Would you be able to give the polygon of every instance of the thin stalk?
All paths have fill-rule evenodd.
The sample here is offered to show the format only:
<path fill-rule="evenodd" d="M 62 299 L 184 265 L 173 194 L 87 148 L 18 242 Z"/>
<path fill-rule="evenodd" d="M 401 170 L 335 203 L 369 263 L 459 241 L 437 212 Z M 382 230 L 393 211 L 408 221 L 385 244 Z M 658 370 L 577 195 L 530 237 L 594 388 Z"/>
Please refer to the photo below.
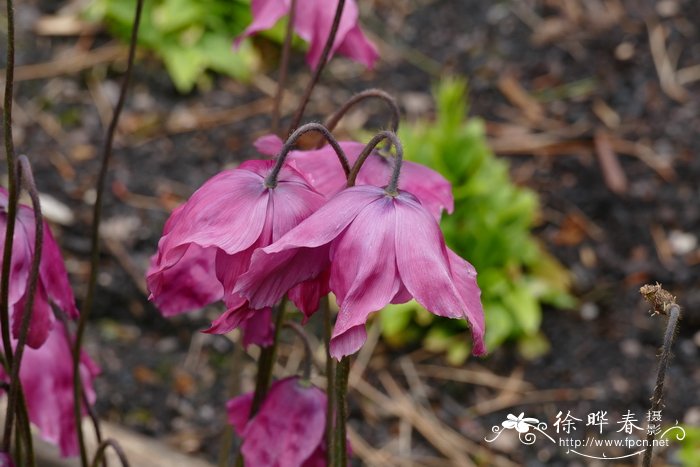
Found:
<path fill-rule="evenodd" d="M 91 237 L 91 249 L 90 270 L 85 299 L 82 305 L 82 310 L 78 323 L 73 353 L 74 416 L 75 417 L 80 449 L 81 465 L 86 467 L 88 460 L 81 421 L 82 417 L 82 391 L 79 368 L 81 347 L 86 324 L 92 309 L 95 293 L 100 251 L 99 238 L 99 229 L 102 213 L 102 204 L 106 182 L 106 178 L 112 151 L 114 137 L 121 112 L 125 103 L 127 91 L 130 83 L 136 49 L 139 27 L 144 0 L 137 0 L 129 50 L 128 61 L 118 100 L 107 131 L 96 188 L 96 199 L 93 208 L 93 215 Z"/>
<path fill-rule="evenodd" d="M 122 448 L 120 444 L 114 439 L 108 438 L 100 443 L 91 464 L 90 463 L 91 467 L 97 467 L 99 463 L 105 461 L 106 448 L 111 447 L 116 454 L 119 459 L 122 466 L 125 467 L 129 467 L 129 463 L 125 453 Z"/>
<path fill-rule="evenodd" d="M 3 253 L 2 275 L 0 279 L 0 331 L 2 338 L 6 364 L 5 369 L 9 373 L 13 356 L 13 352 L 10 337 L 9 310 L 9 290 L 12 250 L 17 213 L 18 191 L 16 162 L 12 132 L 12 117 L 15 55 L 15 38 L 14 7 L 13 0 L 6 0 L 7 32 L 7 62 L 5 78 L 5 88 L 3 112 L 3 122 L 5 149 L 7 163 L 8 183 L 8 200 L 6 232 Z"/>
<path fill-rule="evenodd" d="M 256 414 L 265 398 L 271 382 L 274 365 L 276 358 L 280 332 L 283 324 L 286 306 L 286 298 L 284 298 L 278 306 L 273 337 L 273 342 L 271 346 L 262 349 L 258 363 L 259 366 L 256 381 L 256 385 L 249 418 L 251 418 Z"/>
<path fill-rule="evenodd" d="M 287 300 L 286 295 L 277 307 L 277 316 L 275 322 L 272 345 L 262 348 L 258 362 L 258 371 L 256 377 L 256 384 L 252 403 L 248 420 L 252 419 L 258 411 L 264 400 L 270 385 L 275 362 L 281 327 L 283 326 Z M 241 452 L 239 451 L 236 461 L 236 467 L 244 467 L 244 460 Z"/>
<path fill-rule="evenodd" d="M 403 160 L 403 150 L 402 145 L 396 134 L 390 131 L 381 131 L 375 135 L 363 149 L 348 175 L 347 187 L 354 186 L 358 174 L 365 161 L 376 147 L 384 140 L 389 140 L 395 148 L 395 159 L 394 166 L 391 177 L 385 191 L 391 196 L 397 196 L 397 187 Z"/>
<path fill-rule="evenodd" d="M 231 370 L 229 376 L 228 389 L 228 393 L 232 395 L 238 395 L 240 392 L 240 377 L 242 365 L 243 353 L 243 347 L 240 345 L 236 345 L 233 350 Z M 233 429 L 230 424 L 226 423 L 223 434 L 221 436 L 217 463 L 218 467 L 226 467 L 230 465 L 230 460 L 234 438 L 233 433 Z"/>
<path fill-rule="evenodd" d="M 308 123 L 299 128 L 292 133 L 284 144 L 276 160 L 276 163 L 272 170 L 265 180 L 265 186 L 269 188 L 274 188 L 277 184 L 277 179 L 280 171 L 288 154 L 303 134 L 313 131 L 320 133 L 329 143 L 336 153 L 346 175 L 350 172 L 350 167 L 346 156 L 339 144 L 329 131 L 324 126 L 319 123 Z"/>
<path fill-rule="evenodd" d="M 326 442 L 328 457 L 327 462 L 330 466 L 334 465 L 335 454 L 337 450 L 335 443 L 335 409 L 334 360 L 330 354 L 330 342 L 332 331 L 331 314 L 328 296 L 323 297 L 321 304 L 324 323 L 324 339 L 326 358 L 327 399 L 326 426 Z"/>
<path fill-rule="evenodd" d="M 274 99 L 271 125 L 272 133 L 277 134 L 279 130 L 280 110 L 285 88 L 288 70 L 291 47 L 293 36 L 293 29 L 296 13 L 296 6 L 297 0 L 291 0 L 290 8 L 282 52 L 276 93 Z"/>
<path fill-rule="evenodd" d="M 347 401 L 347 392 L 350 362 L 350 357 L 346 356 L 339 361 L 335 376 L 335 385 L 337 412 L 335 435 L 336 434 L 335 446 L 336 450 L 334 454 L 335 458 L 335 465 L 338 467 L 347 467 L 347 457 L 346 425 L 348 416 Z"/>
<path fill-rule="evenodd" d="M 336 38 L 338 29 L 344 8 L 345 0 L 338 0 L 338 3 L 331 29 L 320 58 L 316 68 L 305 90 L 299 107 L 290 124 L 287 134 L 291 134 L 299 125 L 313 90 L 318 81 L 323 70 L 328 61 L 329 55 Z"/>
<path fill-rule="evenodd" d="M 672 356 L 671 351 L 677 328 L 680 315 L 680 307 L 676 304 L 675 299 L 672 295 L 663 289 L 658 284 L 654 286 L 648 285 L 643 286 L 640 290 L 642 294 L 654 307 L 655 314 L 666 314 L 668 317 L 661 354 L 660 355 L 655 388 L 651 399 L 652 403 L 650 412 L 659 411 L 662 406 L 664 395 L 664 385 L 666 372 Z M 653 451 L 654 432 L 649 430 L 647 434 L 647 443 L 642 462 L 643 467 L 650 467 Z"/>
<path fill-rule="evenodd" d="M 295 332 L 302 342 L 304 346 L 303 377 L 303 381 L 310 381 L 311 372 L 313 360 L 313 353 L 309 339 L 301 325 L 293 321 L 288 321 L 282 324 L 283 326 L 289 328 Z"/>
<path fill-rule="evenodd" d="M 351 108 L 365 100 L 373 98 L 382 100 L 387 104 L 391 112 L 391 117 L 389 129 L 395 133 L 398 131 L 400 116 L 400 110 L 397 102 L 390 94 L 380 89 L 368 89 L 354 95 L 348 100 L 333 114 L 326 120 L 325 125 L 329 131 L 333 131 L 339 122 Z"/>
<path fill-rule="evenodd" d="M 15 413 L 22 410 L 19 407 L 21 387 L 20 376 L 21 364 L 34 308 L 34 303 L 39 276 L 39 270 L 42 253 L 44 230 L 43 218 L 39 198 L 30 164 L 26 156 L 22 155 L 18 159 L 20 171 L 18 177 L 30 195 L 33 207 L 35 224 L 35 231 L 34 252 L 31 263 L 29 279 L 19 333 L 11 366 L 10 387 L 8 398 L 8 408 L 5 422 L 2 447 L 4 452 L 9 452 Z"/>

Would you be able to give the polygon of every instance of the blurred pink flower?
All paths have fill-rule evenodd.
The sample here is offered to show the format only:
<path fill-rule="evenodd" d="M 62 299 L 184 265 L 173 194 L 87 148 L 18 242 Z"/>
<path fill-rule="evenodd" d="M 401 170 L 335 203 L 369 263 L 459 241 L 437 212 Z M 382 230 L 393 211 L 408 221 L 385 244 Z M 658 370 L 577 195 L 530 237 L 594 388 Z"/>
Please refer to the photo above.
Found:
<path fill-rule="evenodd" d="M 27 345 L 33 348 L 39 348 L 47 339 L 54 325 L 55 317 L 51 308 L 52 302 L 70 318 L 78 318 L 78 312 L 59 248 L 54 239 L 48 224 L 44 223 L 43 246 L 39 273 L 39 278 L 27 340 Z M 34 214 L 30 207 L 19 204 L 12 250 L 12 262 L 10 270 L 9 306 L 11 314 L 11 324 L 13 337 L 17 337 L 27 296 L 30 268 L 34 250 L 35 233 Z M 0 245 L 4 245 L 7 221 L 8 192 L 0 186 Z M 0 256 L 0 268 L 2 263 Z"/>
<path fill-rule="evenodd" d="M 20 377 L 26 400 L 30 421 L 39 428 L 41 438 L 60 447 L 61 456 L 74 456 L 78 454 L 78 442 L 75 425 L 73 395 L 72 341 L 68 339 L 67 331 L 62 323 L 56 322 L 43 345 L 39 349 L 25 348 L 20 371 Z M 86 353 L 81 352 L 80 374 L 85 395 L 90 405 L 94 404 L 96 398 L 92 383 L 93 379 L 99 374 L 99 369 Z M 9 383 L 9 377 L 0 366 L 0 379 Z M 17 344 L 13 339 L 13 347 Z"/>
<path fill-rule="evenodd" d="M 294 22 L 294 30 L 302 39 L 309 43 L 309 47 L 306 58 L 309 66 L 315 69 L 318 64 L 325 44 L 328 38 L 334 18 L 338 0 L 297 0 Z M 331 50 L 331 57 L 336 51 L 364 65 L 368 68 L 372 68 L 379 56 L 376 47 L 365 36 L 358 24 L 359 12 L 355 0 L 346 0 L 335 40 Z M 252 0 L 251 6 L 253 21 L 248 27 L 235 41 L 238 45 L 242 39 L 271 28 L 284 16 L 288 14 L 291 8 L 291 0 Z"/>
<path fill-rule="evenodd" d="M 15 467 L 15 465 L 9 453 L 1 452 L 0 455 L 0 467 Z"/>
<path fill-rule="evenodd" d="M 223 298 L 227 308 L 207 332 L 224 333 L 241 326 L 248 332 L 244 342 L 268 345 L 272 337 L 269 311 L 250 309 L 245 298 L 232 291 L 237 281 L 247 269 L 254 250 L 272 243 L 325 203 L 325 198 L 312 187 L 304 177 L 289 165 L 284 164 L 279 174 L 277 185 L 273 188 L 265 187 L 265 179 L 274 167 L 274 161 L 247 161 L 236 169 L 224 171 L 209 180 L 184 204 L 174 211 L 167 223 L 147 275 L 147 283 L 153 300 L 166 317 L 203 306 Z M 318 299 L 312 304 L 304 294 L 292 291 L 289 296 L 300 297 L 295 302 L 304 313 L 311 314 L 318 305 Z M 298 288 L 324 288 L 314 284 L 299 284 Z"/>
<path fill-rule="evenodd" d="M 229 400 L 227 406 L 229 421 L 243 441 L 241 450 L 247 465 L 284 467 L 311 467 L 326 465 L 325 444 L 324 434 L 326 422 L 326 393 L 297 377 L 290 377 L 273 383 L 257 414 L 249 420 L 253 394 L 249 393 Z"/>
<path fill-rule="evenodd" d="M 388 195 L 382 188 L 364 185 L 348 188 L 338 193 L 313 214 L 270 246 L 257 250 L 253 255 L 249 269 L 238 281 L 234 290 L 248 299 L 253 308 L 262 308 L 276 302 L 288 289 L 301 282 L 317 277 L 330 267 L 329 289 L 336 295 L 339 311 L 331 341 L 331 355 L 337 358 L 357 352 L 366 339 L 365 323 L 369 314 L 391 303 L 404 303 L 414 298 L 428 310 L 439 316 L 466 319 L 470 324 L 474 343 L 473 354 L 484 354 L 484 319 L 475 268 L 446 247 L 439 226 L 434 218 L 412 194 L 402 191 L 396 196 Z"/>
<path fill-rule="evenodd" d="M 398 188 L 413 194 L 439 222 L 444 210 L 450 215 L 454 209 L 454 199 L 452 195 L 452 186 L 447 179 L 434 170 L 419 163 L 403 160 Z M 287 161 L 306 177 L 316 190 L 329 198 L 344 188 L 347 182 L 345 175 L 332 146 L 326 145 L 321 148 L 308 151 L 291 151 L 287 157 Z M 395 165 L 390 160 L 375 151 L 367 159 L 357 175 L 354 185 L 364 185 L 385 186 Z M 262 154 L 272 156 L 277 155 L 282 147 L 282 140 L 275 135 L 265 135 L 257 139 L 254 144 L 256 149 Z M 348 159 L 349 164 L 353 165 L 366 145 L 353 141 L 340 141 L 340 145 Z"/>

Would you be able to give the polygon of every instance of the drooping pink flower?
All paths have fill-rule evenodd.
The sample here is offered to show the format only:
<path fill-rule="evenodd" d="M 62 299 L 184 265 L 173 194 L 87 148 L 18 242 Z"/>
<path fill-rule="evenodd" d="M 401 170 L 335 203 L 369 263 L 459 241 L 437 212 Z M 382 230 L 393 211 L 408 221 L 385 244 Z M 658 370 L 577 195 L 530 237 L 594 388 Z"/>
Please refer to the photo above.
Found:
<path fill-rule="evenodd" d="M 289 377 L 273 383 L 257 414 L 249 421 L 253 395 L 249 393 L 230 400 L 227 404 L 229 419 L 237 434 L 243 438 L 242 451 L 246 465 L 285 467 L 312 467 L 326 465 L 326 449 L 324 435 L 326 420 L 326 394 L 316 387 L 304 382 L 299 377 Z"/>
<path fill-rule="evenodd" d="M 339 311 L 331 341 L 331 354 L 337 358 L 357 352 L 366 339 L 365 323 L 369 314 L 391 303 L 403 303 L 413 298 L 435 315 L 468 320 L 471 327 L 474 355 L 486 353 L 483 341 L 484 320 L 475 270 L 471 265 L 446 248 L 442 234 L 435 219 L 412 194 L 400 191 L 394 197 L 379 187 L 363 185 L 348 188 L 338 193 L 317 211 L 273 244 L 254 252 L 249 271 L 238 280 L 235 291 L 246 297 L 254 308 L 264 307 L 279 300 L 283 293 L 296 284 L 316 277 L 330 267 L 330 289 L 336 295 Z"/>
<path fill-rule="evenodd" d="M 325 198 L 312 187 L 304 177 L 291 166 L 283 164 L 275 187 L 267 187 L 265 180 L 272 170 L 275 161 L 247 161 L 236 169 L 225 171 L 213 177 L 194 193 L 190 199 L 173 213 L 168 221 L 149 270 L 147 280 L 152 299 L 166 316 L 201 306 L 223 298 L 228 310 L 215 321 L 207 332 L 222 333 L 243 326 L 246 331 L 245 342 L 268 345 L 272 337 L 269 310 L 250 309 L 246 299 L 232 291 L 238 279 L 247 269 L 254 249 L 269 245 L 325 203 Z M 319 304 L 300 299 L 294 301 L 304 313 L 311 314 Z M 314 284 L 299 284 L 299 288 L 324 288 Z M 293 291 L 289 294 L 294 297 L 303 295 Z"/>
<path fill-rule="evenodd" d="M 297 0 L 293 27 L 296 33 L 304 40 L 309 43 L 306 59 L 309 66 L 315 68 L 320 60 L 324 46 L 328 38 L 334 18 L 338 0 Z M 365 36 L 358 24 L 359 12 L 355 0 L 346 0 L 335 40 L 331 49 L 331 57 L 336 51 L 364 65 L 368 68 L 372 68 L 379 56 L 376 47 Z M 252 0 L 251 5 L 253 21 L 248 27 L 236 40 L 237 45 L 242 39 L 271 28 L 284 16 L 288 14 L 291 8 L 291 0 Z"/>
<path fill-rule="evenodd" d="M 414 195 L 439 222 L 443 211 L 453 213 L 454 203 L 451 184 L 439 173 L 421 164 L 403 160 L 398 188 Z M 290 152 L 287 160 L 308 179 L 318 191 L 328 197 L 334 195 L 346 186 L 346 177 L 331 146 L 326 145 L 319 149 L 304 151 L 296 150 Z M 361 168 L 356 181 L 355 185 L 366 185 L 383 186 L 389 178 L 393 169 L 393 162 L 373 150 Z M 254 142 L 256 148 L 261 154 L 273 156 L 278 153 L 282 146 L 282 142 L 276 135 L 265 135 Z M 364 148 L 364 144 L 352 141 L 344 141 L 339 143 L 346 155 L 350 164 L 354 164 Z"/>
<path fill-rule="evenodd" d="M 53 303 L 71 318 L 78 318 L 78 312 L 59 248 L 54 239 L 48 224 L 44 223 L 43 247 L 39 271 L 39 278 L 27 340 L 27 345 L 33 348 L 39 348 L 47 339 L 54 325 L 55 319 L 50 303 Z M 35 233 L 34 212 L 29 206 L 19 205 L 12 249 L 12 263 L 10 269 L 9 306 L 11 313 L 11 324 L 13 337 L 18 337 L 25 302 L 27 298 L 30 269 L 34 251 Z M 4 245 L 7 223 L 8 192 L 0 186 L 0 245 Z M 2 264 L 2 258 L 0 258 L 0 268 Z"/>
<path fill-rule="evenodd" d="M 61 322 L 57 320 L 43 345 L 39 349 L 25 348 L 20 369 L 20 378 L 24 392 L 30 421 L 39 428 L 40 435 L 44 440 L 58 446 L 62 456 L 75 456 L 79 453 L 74 414 L 73 385 L 72 343 L 68 337 L 67 330 Z M 85 351 L 81 352 L 80 373 L 84 393 L 89 404 L 94 404 L 96 398 L 92 383 L 93 379 L 99 374 L 99 369 Z M 9 383 L 9 376 L 0 368 L 0 379 Z"/>

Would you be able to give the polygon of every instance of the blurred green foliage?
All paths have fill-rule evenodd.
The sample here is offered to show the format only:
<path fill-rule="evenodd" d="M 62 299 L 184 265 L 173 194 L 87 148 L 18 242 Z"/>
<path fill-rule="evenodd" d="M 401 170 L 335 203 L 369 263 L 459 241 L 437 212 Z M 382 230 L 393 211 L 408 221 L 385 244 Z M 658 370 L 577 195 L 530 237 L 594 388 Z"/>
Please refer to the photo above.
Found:
<path fill-rule="evenodd" d="M 517 340 L 520 353 L 527 358 L 535 358 L 547 352 L 550 345 L 539 331 L 542 315 L 542 303 L 561 308 L 572 307 L 575 301 L 568 293 L 570 275 L 538 242 L 531 232 L 538 212 L 538 199 L 531 190 L 514 185 L 510 179 L 507 163 L 493 154 L 486 143 L 483 121 L 473 118 L 467 119 L 467 88 L 465 80 L 447 79 L 436 88 L 437 111 L 436 120 L 403 124 L 399 135 L 404 145 L 406 158 L 426 165 L 438 171 L 452 183 L 455 200 L 454 214 L 444 216 L 441 224 L 448 246 L 476 267 L 485 311 L 487 349 L 491 352 L 507 340 Z M 383 336 L 390 343 L 401 345 L 421 338 L 424 347 L 432 351 L 445 352 L 449 361 L 459 364 L 467 358 L 471 350 L 465 321 L 434 317 L 415 302 L 399 305 L 391 305 L 380 314 Z"/>
<path fill-rule="evenodd" d="M 238 49 L 233 49 L 233 40 L 251 22 L 250 0 L 150 0 L 145 2 L 139 34 L 139 45 L 153 52 L 162 59 L 175 86 L 181 92 L 189 92 L 196 84 L 207 84 L 206 70 L 218 72 L 242 80 L 248 79 L 257 66 L 258 58 L 249 41 L 244 41 Z M 126 42 L 130 36 L 133 22 L 136 0 L 93 0 L 86 9 L 86 16 L 91 20 L 104 22 L 111 33 Z"/>
<path fill-rule="evenodd" d="M 681 446 L 678 452 L 678 457 L 682 465 L 688 467 L 696 466 L 700 465 L 700 427 L 695 427 L 688 425 L 683 425 L 685 432 L 685 438 L 679 442 Z"/>

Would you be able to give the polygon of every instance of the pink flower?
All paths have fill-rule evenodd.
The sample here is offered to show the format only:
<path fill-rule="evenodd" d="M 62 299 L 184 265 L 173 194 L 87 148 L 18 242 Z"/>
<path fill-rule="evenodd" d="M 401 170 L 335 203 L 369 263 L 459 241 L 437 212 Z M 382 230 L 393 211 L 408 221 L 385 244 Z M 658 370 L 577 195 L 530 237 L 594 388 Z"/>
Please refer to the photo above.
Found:
<path fill-rule="evenodd" d="M 451 184 L 439 173 L 421 164 L 403 160 L 398 188 L 414 195 L 439 222 L 443 210 L 452 213 L 454 208 L 454 201 Z M 328 197 L 334 195 L 346 186 L 346 177 L 331 146 L 326 145 L 319 149 L 306 151 L 291 151 L 286 160 L 305 176 L 318 191 Z M 384 186 L 393 169 L 393 163 L 375 151 L 370 155 L 361 168 L 356 181 L 356 185 L 365 185 Z M 275 135 L 266 135 L 257 139 L 254 146 L 261 154 L 273 156 L 280 152 L 283 142 Z M 350 164 L 354 164 L 364 148 L 364 144 L 352 141 L 339 142 L 346 155 Z"/>
<path fill-rule="evenodd" d="M 67 331 L 61 322 L 56 322 L 43 345 L 39 349 L 25 348 L 20 371 L 20 377 L 26 400 L 30 421 L 38 427 L 42 438 L 48 442 L 59 446 L 62 457 L 78 455 L 78 441 L 75 426 L 73 392 L 72 342 L 68 338 Z M 99 374 L 99 369 L 86 353 L 81 352 L 80 373 L 84 392 L 90 405 L 94 404 L 96 398 L 91 381 Z M 8 381 L 9 377 L 0 367 L 0 379 Z"/>
<path fill-rule="evenodd" d="M 309 185 L 306 179 L 292 167 L 284 164 L 278 176 L 276 186 L 267 188 L 266 179 L 274 165 L 274 161 L 247 161 L 234 170 L 228 170 L 216 175 L 195 192 L 189 200 L 172 214 L 166 225 L 148 273 L 147 280 L 152 299 L 166 316 L 202 306 L 222 298 L 228 310 L 216 320 L 207 332 L 224 333 L 241 326 L 249 332 L 245 342 L 266 345 L 272 338 L 269 309 L 260 311 L 248 307 L 247 300 L 232 291 L 238 279 L 247 269 L 254 249 L 269 245 L 325 203 L 325 198 Z M 299 298 L 307 296 L 297 290 L 290 293 L 298 307 L 306 313 L 312 313 L 319 304 Z M 323 289 L 323 285 L 299 284 L 298 289 Z"/>
<path fill-rule="evenodd" d="M 434 314 L 445 317 L 466 319 L 471 326 L 475 355 L 484 354 L 484 317 L 474 268 L 447 248 L 436 220 L 412 194 L 401 191 L 394 197 L 378 187 L 364 185 L 344 189 L 313 214 L 273 244 L 254 252 L 249 271 L 238 280 L 235 291 L 246 297 L 254 308 L 266 307 L 275 302 L 290 288 L 300 282 L 313 279 L 330 267 L 330 289 L 336 295 L 339 311 L 331 341 L 331 354 L 337 358 L 357 352 L 366 339 L 365 323 L 369 314 L 382 308 L 389 303 L 403 303 L 413 298 Z"/>
<path fill-rule="evenodd" d="M 317 66 L 331 29 L 337 6 L 337 1 L 319 0 L 297 0 L 294 21 L 294 29 L 301 38 L 310 44 L 306 57 L 308 65 L 313 68 Z M 346 0 L 335 40 L 331 50 L 331 57 L 336 51 L 372 69 L 379 55 L 375 46 L 365 36 L 358 24 L 359 12 L 355 0 Z M 270 29 L 284 16 L 288 14 L 291 8 L 291 0 L 252 0 L 251 4 L 253 21 L 243 33 L 235 40 L 238 45 L 242 39 L 253 35 L 260 31 Z"/>
<path fill-rule="evenodd" d="M 78 318 L 78 312 L 60 251 L 52 235 L 48 224 L 44 223 L 43 246 L 39 272 L 39 278 L 27 340 L 27 345 L 33 348 L 39 348 L 47 339 L 54 325 L 55 317 L 51 308 L 52 302 L 70 318 Z M 9 304 L 13 338 L 18 336 L 25 301 L 27 297 L 29 276 L 31 263 L 34 252 L 35 230 L 33 210 L 29 206 L 19 205 L 12 249 L 12 261 L 10 272 Z M 7 220 L 8 192 L 0 186 L 0 245 L 4 244 Z"/>
<path fill-rule="evenodd" d="M 324 434 L 326 422 L 326 393 L 297 377 L 290 377 L 273 383 L 257 414 L 249 421 L 253 395 L 249 393 L 230 400 L 227 404 L 229 419 L 237 434 L 243 438 L 242 451 L 246 464 L 258 467 L 272 466 L 279 467 L 307 467 L 326 465 L 325 444 Z"/>

